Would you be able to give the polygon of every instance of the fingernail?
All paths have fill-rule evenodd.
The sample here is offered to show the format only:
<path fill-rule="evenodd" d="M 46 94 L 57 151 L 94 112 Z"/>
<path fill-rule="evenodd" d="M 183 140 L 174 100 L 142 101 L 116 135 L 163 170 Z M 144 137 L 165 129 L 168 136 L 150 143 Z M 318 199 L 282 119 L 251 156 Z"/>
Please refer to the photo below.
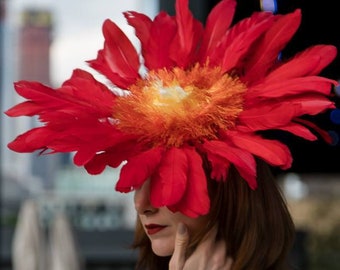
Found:
<path fill-rule="evenodd" d="M 178 226 L 177 231 L 178 229 L 178 233 L 182 235 L 186 233 L 187 230 L 185 225 L 183 223 L 179 223 Z"/>

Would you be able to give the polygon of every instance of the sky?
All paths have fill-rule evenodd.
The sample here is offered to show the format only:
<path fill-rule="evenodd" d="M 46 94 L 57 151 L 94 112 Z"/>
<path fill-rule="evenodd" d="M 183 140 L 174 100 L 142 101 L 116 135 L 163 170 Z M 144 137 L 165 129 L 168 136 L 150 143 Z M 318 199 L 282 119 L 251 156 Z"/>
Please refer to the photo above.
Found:
<path fill-rule="evenodd" d="M 103 21 L 108 18 L 112 20 L 119 25 L 126 34 L 130 36 L 131 40 L 138 46 L 137 39 L 134 38 L 132 28 L 127 25 L 122 12 L 128 10 L 135 10 L 144 13 L 153 18 L 158 9 L 157 0 L 148 0 L 146 1 L 134 0 L 40 0 L 9 0 L 9 19 L 13 25 L 18 24 L 20 11 L 25 8 L 35 8 L 48 9 L 52 11 L 54 24 L 53 35 L 53 42 L 51 48 L 51 79 L 53 85 L 58 85 L 70 76 L 73 69 L 80 67 L 88 70 L 85 61 L 95 58 L 98 50 L 102 48 L 103 40 L 101 29 Z"/>

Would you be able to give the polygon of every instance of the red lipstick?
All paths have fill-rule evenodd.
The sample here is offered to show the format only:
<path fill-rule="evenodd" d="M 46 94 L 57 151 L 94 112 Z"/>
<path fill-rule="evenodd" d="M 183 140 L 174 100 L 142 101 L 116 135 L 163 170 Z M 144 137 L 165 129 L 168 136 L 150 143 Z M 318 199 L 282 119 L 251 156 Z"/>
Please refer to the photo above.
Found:
<path fill-rule="evenodd" d="M 166 227 L 167 227 L 167 226 L 156 224 L 147 224 L 149 225 L 145 225 L 145 227 L 147 231 L 148 234 L 151 235 L 152 235 L 162 230 Z"/>

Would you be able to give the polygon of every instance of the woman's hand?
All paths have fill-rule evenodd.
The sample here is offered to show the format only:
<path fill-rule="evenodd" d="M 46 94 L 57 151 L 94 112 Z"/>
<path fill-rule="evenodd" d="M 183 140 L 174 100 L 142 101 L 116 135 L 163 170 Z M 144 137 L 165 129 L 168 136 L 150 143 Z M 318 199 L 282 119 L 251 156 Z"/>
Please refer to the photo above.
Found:
<path fill-rule="evenodd" d="M 204 239 L 198 246 L 191 256 L 188 258 L 185 257 L 186 251 L 189 241 L 189 235 L 187 229 L 184 224 L 180 223 L 178 227 L 176 236 L 174 252 L 170 261 L 169 266 L 169 270 L 231 270 L 232 262 L 233 262 L 231 258 L 226 256 L 226 243 L 222 241 L 215 242 L 216 229 L 214 229 L 208 233 L 208 234 Z"/>

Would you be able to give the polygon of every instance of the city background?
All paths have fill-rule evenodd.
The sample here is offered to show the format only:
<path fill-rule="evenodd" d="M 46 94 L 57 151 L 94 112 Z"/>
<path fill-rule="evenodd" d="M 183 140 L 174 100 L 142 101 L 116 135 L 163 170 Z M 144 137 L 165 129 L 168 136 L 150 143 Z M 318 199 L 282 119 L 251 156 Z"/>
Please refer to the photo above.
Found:
<path fill-rule="evenodd" d="M 99 176 L 89 176 L 83 168 L 77 168 L 72 163 L 72 154 L 40 156 L 36 153 L 32 154 L 19 154 L 11 152 L 6 146 L 15 136 L 36 125 L 34 120 L 25 118 L 10 119 L 2 113 L 0 134 L 1 192 L 1 232 L 0 269 L 8 270 L 13 268 L 12 262 L 15 232 L 25 207 L 32 201 L 37 210 L 37 218 L 43 232 L 43 238 L 52 239 L 53 235 L 50 231 L 55 226 L 58 215 L 62 214 L 68 220 L 82 269 L 132 269 L 137 255 L 128 248 L 132 241 L 135 218 L 131 194 L 120 194 L 113 190 L 119 174 L 119 169 L 109 169 Z M 156 0 L 126 0 L 122 1 L 100 0 L 95 1 L 87 0 L 0 0 L 1 5 L 0 40 L 0 84 L 0 107 L 2 112 L 20 101 L 13 88 L 13 82 L 20 80 L 40 81 L 55 88 L 70 76 L 73 69 L 80 67 L 94 73 L 85 65 L 85 61 L 95 58 L 103 42 L 101 27 L 104 20 L 109 18 L 116 22 L 138 47 L 138 40 L 134 37 L 132 28 L 127 25 L 121 12 L 128 10 L 136 10 L 147 14 L 152 18 L 161 9 L 173 13 L 174 1 Z M 283 134 L 282 137 L 292 149 L 295 160 L 292 168 L 286 173 L 275 171 L 286 197 L 297 228 L 297 239 L 292 259 L 300 270 L 330 270 L 339 268 L 340 240 L 340 213 L 339 209 L 340 187 L 340 110 L 334 110 L 317 118 L 318 123 L 333 136 L 333 144 L 327 145 L 323 142 L 309 143 Z M 279 5 L 274 5 L 271 0 L 257 1 L 239 1 L 239 8 L 235 19 L 240 19 L 261 8 L 273 11 L 288 12 L 299 6 L 306 13 L 298 36 L 284 52 L 289 55 L 314 43 L 332 43 L 339 48 L 340 33 L 334 30 L 338 26 L 336 9 L 331 1 L 278 1 Z M 209 11 L 218 1 L 205 1 L 190 1 L 191 8 L 198 19 L 204 20 Z M 325 75 L 340 80 L 339 56 L 330 67 L 324 71 Z M 339 106 L 340 89 L 335 89 L 335 100 Z"/>

